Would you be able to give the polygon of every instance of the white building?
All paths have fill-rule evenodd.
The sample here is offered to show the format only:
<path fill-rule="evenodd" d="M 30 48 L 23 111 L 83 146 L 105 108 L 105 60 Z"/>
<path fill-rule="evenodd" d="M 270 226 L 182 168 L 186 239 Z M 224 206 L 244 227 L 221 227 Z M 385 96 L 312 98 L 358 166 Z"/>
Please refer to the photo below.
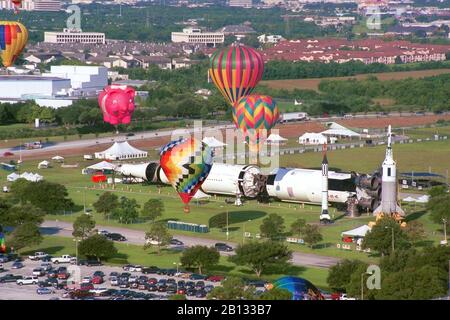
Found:
<path fill-rule="evenodd" d="M 11 103 L 28 100 L 35 100 L 38 105 L 56 108 L 71 105 L 73 100 L 69 98 L 69 93 L 71 90 L 70 80 L 56 77 L 46 77 L 21 75 L 19 76 L 0 76 L 0 102 Z"/>
<path fill-rule="evenodd" d="M 63 29 L 63 32 L 44 32 L 44 42 L 49 43 L 74 43 L 93 44 L 91 43 L 100 44 L 105 44 L 105 34 L 96 32 L 84 32 L 80 29 L 77 30 L 73 29 Z"/>
<path fill-rule="evenodd" d="M 74 96 L 89 96 L 96 95 L 98 91 L 102 90 L 108 83 L 108 70 L 106 67 L 98 66 L 72 66 L 65 65 L 61 66 L 52 66 L 49 73 L 44 73 L 42 77 L 57 77 L 70 80 L 70 83 Z"/>
<path fill-rule="evenodd" d="M 308 133 L 308 132 L 300 136 L 298 140 L 299 144 L 306 145 L 322 145 L 327 143 L 327 137 L 320 133 Z"/>
<path fill-rule="evenodd" d="M 19 5 L 19 10 L 26 11 L 61 11 L 61 2 L 58 0 L 23 0 L 20 6 Z M 0 9 L 11 10 L 15 8 L 13 3 L 9 0 L 0 0 Z"/>
<path fill-rule="evenodd" d="M 252 5 L 252 0 L 229 0 L 229 6 L 232 7 L 251 7 Z"/>
<path fill-rule="evenodd" d="M 224 33 L 220 32 L 202 32 L 202 30 L 197 28 L 186 28 L 181 32 L 172 32 L 171 36 L 172 42 L 177 43 L 205 44 L 207 45 L 210 44 L 215 45 L 224 42 Z"/>

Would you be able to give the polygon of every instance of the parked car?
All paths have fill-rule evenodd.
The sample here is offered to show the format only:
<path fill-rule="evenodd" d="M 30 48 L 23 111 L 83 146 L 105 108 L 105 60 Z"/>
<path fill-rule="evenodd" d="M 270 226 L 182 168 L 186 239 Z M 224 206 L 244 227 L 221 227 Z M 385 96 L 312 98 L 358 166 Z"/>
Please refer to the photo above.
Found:
<path fill-rule="evenodd" d="M 58 271 L 54 269 L 47 271 L 47 277 L 50 278 L 57 278 L 58 274 Z"/>
<path fill-rule="evenodd" d="M 15 261 L 12 265 L 11 268 L 14 269 L 20 269 L 24 267 L 24 264 L 23 263 L 19 261 Z"/>
<path fill-rule="evenodd" d="M 225 278 L 224 276 L 216 275 L 211 275 L 213 276 L 209 276 L 205 279 L 208 281 L 215 282 L 221 282 Z"/>
<path fill-rule="evenodd" d="M 127 239 L 122 235 L 118 233 L 110 233 L 106 235 L 107 238 L 113 241 L 126 241 Z"/>
<path fill-rule="evenodd" d="M 204 281 L 197 281 L 197 283 L 196 283 L 194 288 L 197 289 L 202 289 L 206 286 L 205 285 Z"/>
<path fill-rule="evenodd" d="M 77 259 L 69 255 L 61 255 L 63 256 L 51 258 L 51 262 L 55 264 L 64 263 L 72 263 L 72 262 Z"/>
<path fill-rule="evenodd" d="M 147 274 L 156 274 L 159 270 L 159 268 L 155 266 L 151 266 L 149 267 L 143 267 L 142 269 L 142 273 Z"/>
<path fill-rule="evenodd" d="M 148 284 L 147 286 L 147 290 L 151 292 L 153 292 L 158 291 L 158 287 L 154 284 Z"/>
<path fill-rule="evenodd" d="M 197 290 L 195 296 L 195 297 L 199 298 L 203 298 L 206 297 L 207 292 L 205 290 L 201 289 L 199 290 Z"/>
<path fill-rule="evenodd" d="M 0 272 L 4 272 L 5 271 L 4 266 L 1 262 L 0 264 Z"/>
<path fill-rule="evenodd" d="M 95 294 L 93 295 L 99 296 L 104 295 L 107 291 L 108 293 L 108 289 L 106 288 L 95 288 L 90 290 L 89 291 L 89 292 Z"/>
<path fill-rule="evenodd" d="M 224 243 L 216 243 L 215 246 L 216 250 L 221 251 L 229 252 L 233 251 L 233 248 L 230 246 Z"/>
<path fill-rule="evenodd" d="M 42 268 L 35 268 L 34 270 L 33 268 L 32 275 L 34 276 L 41 277 L 39 276 L 44 276 L 45 274 L 45 270 Z"/>
<path fill-rule="evenodd" d="M 98 275 L 96 277 L 95 275 L 92 279 L 92 283 L 95 284 L 102 284 L 104 281 L 103 277 Z"/>
<path fill-rule="evenodd" d="M 40 260 L 45 257 L 49 255 L 48 254 L 44 252 L 35 252 L 34 255 L 30 255 L 28 258 L 31 260 L 36 261 L 36 260 Z"/>
<path fill-rule="evenodd" d="M 1 277 L 0 278 L 0 283 L 5 283 L 16 282 L 18 280 L 22 279 L 23 277 L 24 276 L 20 275 L 7 274 Z"/>
<path fill-rule="evenodd" d="M 177 294 L 181 295 L 185 295 L 186 293 L 186 289 L 183 287 L 178 287 L 177 292 Z"/>
<path fill-rule="evenodd" d="M 117 286 L 119 285 L 119 281 L 118 277 L 114 276 L 113 276 L 111 277 L 110 278 L 110 282 L 111 286 Z"/>
<path fill-rule="evenodd" d="M 119 277 L 120 276 L 118 272 L 113 271 L 113 273 L 112 271 L 109 275 L 110 279 L 112 277 Z"/>
<path fill-rule="evenodd" d="M 198 274 L 194 274 L 194 273 L 190 275 L 189 279 L 194 280 L 204 280 L 208 277 L 207 276 Z"/>
<path fill-rule="evenodd" d="M 104 277 L 105 275 L 103 271 L 98 270 L 93 273 L 94 278 L 95 276 L 99 276 Z"/>
<path fill-rule="evenodd" d="M 47 287 L 39 287 L 38 289 L 37 287 L 36 293 L 40 295 L 45 294 L 52 294 L 56 292 L 54 290 Z"/>
<path fill-rule="evenodd" d="M 168 285 L 166 289 L 166 292 L 169 294 L 176 294 L 177 292 L 177 286 L 172 284 L 170 285 Z"/>
<path fill-rule="evenodd" d="M 156 278 L 149 278 L 147 282 L 149 283 L 147 284 L 156 284 L 158 282 Z"/>
<path fill-rule="evenodd" d="M 46 272 L 47 272 L 51 270 L 52 270 L 52 264 L 47 262 L 43 263 L 39 266 Z"/>
<path fill-rule="evenodd" d="M 17 280 L 16 283 L 21 286 L 24 285 L 28 285 L 32 284 L 35 285 L 39 283 L 38 277 L 34 276 L 27 276 Z"/>
<path fill-rule="evenodd" d="M 207 293 L 211 292 L 214 288 L 214 286 L 212 285 L 207 285 L 202 289 Z"/>
<path fill-rule="evenodd" d="M 181 241 L 177 239 L 174 238 L 170 240 L 170 245 L 182 245 L 185 244 Z"/>
<path fill-rule="evenodd" d="M 137 282 L 138 278 L 138 277 L 133 275 L 129 277 L 128 280 L 129 283 Z"/>
<path fill-rule="evenodd" d="M 101 235 L 108 236 L 110 234 L 109 231 L 105 230 L 98 230 L 98 234 Z"/>
<path fill-rule="evenodd" d="M 196 294 L 196 290 L 194 289 L 187 289 L 186 291 L 186 295 L 189 296 L 195 296 Z"/>
<path fill-rule="evenodd" d="M 0 254 L 0 263 L 4 263 L 9 262 L 9 257 L 5 254 Z"/>
<path fill-rule="evenodd" d="M 84 278 L 83 276 L 81 283 L 87 284 L 92 283 L 92 278 L 89 276 L 85 276 Z"/>
<path fill-rule="evenodd" d="M 95 260 L 78 260 L 77 266 L 78 265 L 84 265 L 89 267 L 92 266 L 101 266 L 103 265 L 101 261 Z"/>
<path fill-rule="evenodd" d="M 94 287 L 92 283 L 81 283 L 80 286 L 80 290 L 85 291 L 89 291 L 94 289 Z"/>

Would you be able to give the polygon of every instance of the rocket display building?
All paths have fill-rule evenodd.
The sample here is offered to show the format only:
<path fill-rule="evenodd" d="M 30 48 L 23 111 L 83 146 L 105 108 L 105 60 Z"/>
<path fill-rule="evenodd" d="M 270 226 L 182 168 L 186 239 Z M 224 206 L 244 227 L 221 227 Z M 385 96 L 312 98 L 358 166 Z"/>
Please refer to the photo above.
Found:
<path fill-rule="evenodd" d="M 398 217 L 403 217 L 405 214 L 399 205 L 397 199 L 397 188 L 396 167 L 396 163 L 393 158 L 392 143 L 392 136 L 391 127 L 389 124 L 388 131 L 388 140 L 385 159 L 382 164 L 381 192 L 381 204 L 374 210 L 373 215 L 386 215 Z"/>

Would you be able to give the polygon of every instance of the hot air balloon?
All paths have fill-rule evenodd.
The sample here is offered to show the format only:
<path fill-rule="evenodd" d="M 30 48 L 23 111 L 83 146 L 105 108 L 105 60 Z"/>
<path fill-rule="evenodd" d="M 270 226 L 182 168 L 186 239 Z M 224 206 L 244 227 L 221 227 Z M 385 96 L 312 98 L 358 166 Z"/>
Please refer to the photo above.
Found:
<path fill-rule="evenodd" d="M 259 143 L 263 141 L 269 135 L 270 131 L 275 125 L 279 118 L 279 110 L 277 104 L 270 96 L 260 95 L 249 95 L 249 96 L 241 98 L 236 104 L 233 110 L 233 120 L 236 126 L 243 134 L 251 150 L 255 151 L 259 150 Z"/>
<path fill-rule="evenodd" d="M 254 49 L 243 45 L 233 46 L 214 52 L 210 60 L 210 65 L 209 74 L 216 86 L 225 98 L 229 101 L 232 106 L 241 98 L 250 94 L 254 88 L 261 79 L 263 74 L 264 65 L 262 56 Z"/>
<path fill-rule="evenodd" d="M 11 0 L 11 1 L 14 5 L 15 9 L 15 13 L 18 13 L 19 10 L 18 10 L 21 5 L 22 1 L 23 0 Z"/>
<path fill-rule="evenodd" d="M 4 235 L 2 231 L 2 227 L 0 225 L 0 253 L 4 253 L 6 252 L 6 248 L 5 239 Z"/>
<path fill-rule="evenodd" d="M 0 21 L 0 48 L 2 63 L 4 67 L 8 67 L 12 66 L 17 57 L 18 57 L 24 48 L 28 40 L 28 32 L 24 25 L 18 22 L 10 21 Z"/>
<path fill-rule="evenodd" d="M 194 138 L 186 138 L 170 142 L 160 150 L 160 164 L 168 180 L 178 193 L 185 205 L 184 211 L 189 213 L 189 208 L 188 204 L 209 174 L 212 166 L 212 149 L 202 142 Z"/>
<path fill-rule="evenodd" d="M 132 87 L 121 85 L 111 85 L 105 87 L 98 97 L 98 102 L 103 114 L 104 121 L 112 125 L 116 126 L 120 124 L 129 124 L 133 113 L 135 108 L 134 99 L 135 95 L 135 91 Z"/>
<path fill-rule="evenodd" d="M 324 300 L 323 296 L 319 290 L 309 281 L 299 277 L 295 277 L 288 276 L 277 279 L 273 284 L 268 285 L 268 289 L 276 288 L 288 290 L 292 295 L 292 300 Z"/>

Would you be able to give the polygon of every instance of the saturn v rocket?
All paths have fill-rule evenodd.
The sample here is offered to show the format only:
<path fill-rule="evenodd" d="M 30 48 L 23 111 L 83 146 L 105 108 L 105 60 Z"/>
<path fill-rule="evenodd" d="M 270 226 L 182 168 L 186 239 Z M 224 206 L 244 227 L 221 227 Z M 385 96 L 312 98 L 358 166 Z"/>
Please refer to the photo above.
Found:
<path fill-rule="evenodd" d="M 399 205 L 397 199 L 397 188 L 396 167 L 396 163 L 393 158 L 392 143 L 392 136 L 391 127 L 389 124 L 388 131 L 388 140 L 385 158 L 382 164 L 381 189 L 381 204 L 374 210 L 373 215 L 387 215 L 397 217 L 403 217 L 405 214 Z"/>

